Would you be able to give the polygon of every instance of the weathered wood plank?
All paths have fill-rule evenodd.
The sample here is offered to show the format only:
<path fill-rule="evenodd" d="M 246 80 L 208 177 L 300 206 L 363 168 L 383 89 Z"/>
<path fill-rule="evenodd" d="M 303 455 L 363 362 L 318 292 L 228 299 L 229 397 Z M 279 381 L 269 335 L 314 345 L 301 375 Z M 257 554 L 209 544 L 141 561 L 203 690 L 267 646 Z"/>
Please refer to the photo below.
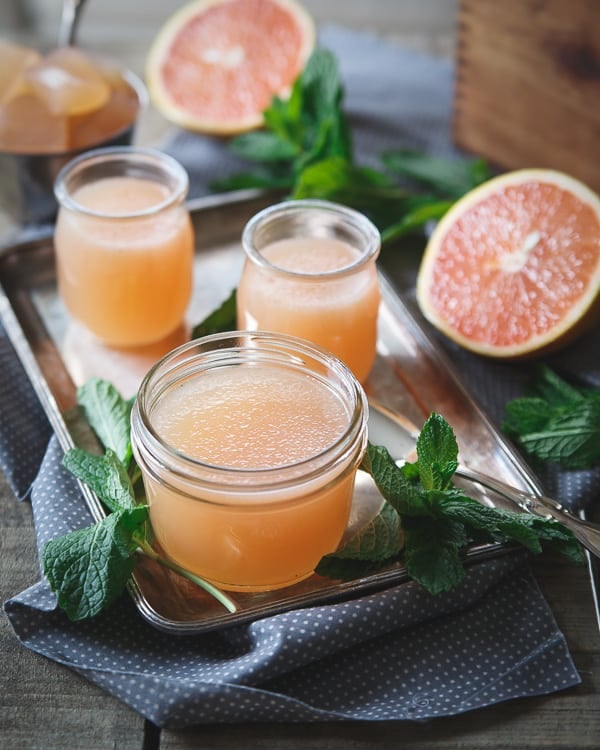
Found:
<path fill-rule="evenodd" d="M 565 171 L 600 191 L 600 169 L 593 155 L 597 153 L 600 122 L 600 4 L 594 0 L 502 0 L 460 0 L 457 41 L 457 74 L 454 121 L 454 138 L 458 145 L 507 169 L 547 167 Z"/>

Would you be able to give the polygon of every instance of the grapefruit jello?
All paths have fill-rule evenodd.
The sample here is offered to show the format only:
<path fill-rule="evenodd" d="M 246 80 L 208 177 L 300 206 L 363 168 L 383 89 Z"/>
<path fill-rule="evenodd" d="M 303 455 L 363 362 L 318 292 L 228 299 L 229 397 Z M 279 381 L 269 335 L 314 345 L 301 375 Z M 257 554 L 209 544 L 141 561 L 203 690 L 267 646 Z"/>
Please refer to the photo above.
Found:
<path fill-rule="evenodd" d="M 336 550 L 349 519 L 356 471 L 366 446 L 366 398 L 356 378 L 336 357 L 299 339 L 262 332 L 236 332 L 214 335 L 181 346 L 161 360 L 144 379 L 132 415 L 132 438 L 134 453 L 142 471 L 155 538 L 165 554 L 179 564 L 224 589 L 247 591 L 270 590 L 293 584 L 309 576 L 323 556 Z"/>

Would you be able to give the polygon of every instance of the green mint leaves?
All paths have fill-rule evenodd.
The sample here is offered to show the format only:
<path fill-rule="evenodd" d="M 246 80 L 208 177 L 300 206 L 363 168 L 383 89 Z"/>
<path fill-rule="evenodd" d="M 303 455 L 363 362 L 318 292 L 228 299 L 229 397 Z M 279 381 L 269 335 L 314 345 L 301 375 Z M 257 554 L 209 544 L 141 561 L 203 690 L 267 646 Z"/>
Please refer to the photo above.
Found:
<path fill-rule="evenodd" d="M 490 179 L 493 175 L 486 162 L 482 159 L 468 160 L 451 160 L 431 156 L 427 156 L 407 150 L 400 149 L 383 153 L 381 157 L 383 163 L 389 171 L 406 178 L 414 183 L 427 187 L 437 193 L 453 199 L 457 199 L 476 186 Z"/>
<path fill-rule="evenodd" d="M 78 389 L 77 396 L 78 402 L 83 408 L 88 421 L 105 447 L 113 450 L 117 458 L 127 466 L 131 458 L 131 446 L 129 436 L 130 431 L 129 424 L 132 402 L 124 400 L 111 383 L 97 378 L 92 378 Z"/>
<path fill-rule="evenodd" d="M 90 487 L 110 512 L 116 512 L 120 510 L 128 510 L 135 507 L 135 498 L 132 484 L 126 467 L 109 447 L 103 456 L 98 456 L 78 448 L 74 448 L 66 453 L 63 460 L 63 465 L 75 476 Z"/>
<path fill-rule="evenodd" d="M 43 555 L 43 568 L 51 587 L 57 594 L 59 605 L 73 621 L 95 616 L 111 604 L 123 591 L 135 566 L 134 556 L 137 545 L 131 530 L 145 520 L 145 508 L 136 511 L 118 511 L 112 513 L 99 523 L 63 536 L 46 544 Z M 142 519 L 133 519 L 132 514 L 140 514 Z"/>
<path fill-rule="evenodd" d="M 233 289 L 228 298 L 216 309 L 201 322 L 194 327 L 191 333 L 191 339 L 194 340 L 205 336 L 222 332 L 234 330 L 236 326 L 237 296 L 237 289 Z"/>
<path fill-rule="evenodd" d="M 376 519 L 377 525 L 386 524 L 385 536 L 404 541 L 403 555 L 409 575 L 432 594 L 450 591 L 464 579 L 464 553 L 471 542 L 516 542 L 535 554 L 541 552 L 543 546 L 551 547 L 575 562 L 583 562 L 583 550 L 571 533 L 557 522 L 518 512 L 514 513 L 484 506 L 453 485 L 452 479 L 458 465 L 458 448 L 452 428 L 440 415 L 432 414 L 424 425 L 417 442 L 417 461 L 398 466 L 385 447 L 369 444 L 361 468 L 370 474 L 381 493 L 395 514 L 385 508 Z M 370 540 L 373 531 L 373 523 L 352 539 L 339 551 L 324 558 L 316 572 L 343 578 L 346 562 L 350 561 L 349 572 L 354 575 L 362 562 L 365 571 L 373 568 L 379 563 L 397 558 L 399 549 L 389 548 L 389 556 L 382 555 L 381 548 Z"/>
<path fill-rule="evenodd" d="M 100 456 L 78 448 L 73 448 L 64 455 L 63 465 L 98 496 L 109 513 L 100 522 L 50 541 L 43 547 L 42 567 L 53 591 L 57 594 L 58 603 L 71 620 L 81 620 L 95 616 L 112 604 L 123 592 L 135 567 L 137 554 L 141 553 L 187 578 L 206 590 L 232 612 L 236 610 L 235 604 L 225 595 L 207 582 L 157 554 L 151 545 L 152 536 L 147 505 L 136 497 L 142 493 L 139 469 L 132 457 L 130 434 L 130 415 L 132 402 L 124 399 L 111 383 L 94 377 L 78 390 L 78 400 L 106 451 Z"/>
<path fill-rule="evenodd" d="M 344 91 L 335 57 L 327 50 L 316 48 L 286 99 L 275 97 L 263 114 L 265 125 L 263 130 L 240 135 L 230 141 L 230 150 L 257 166 L 252 171 L 236 175 L 215 185 L 220 190 L 251 188 L 284 190 L 293 199 L 312 198 L 329 200 L 349 206 L 366 214 L 380 229 L 384 243 L 423 229 L 427 221 L 440 219 L 456 199 L 491 176 L 490 170 L 482 160 L 443 159 L 405 150 L 391 151 L 381 154 L 381 169 L 357 165 L 354 159 L 351 130 L 343 107 Z"/>
<path fill-rule="evenodd" d="M 79 448 L 72 449 L 65 454 L 63 464 L 71 473 L 92 489 L 110 513 L 98 523 L 50 541 L 45 545 L 42 556 L 43 569 L 53 591 L 57 593 L 58 603 L 72 620 L 78 620 L 93 617 L 110 605 L 123 591 L 135 566 L 135 554 L 140 545 L 144 545 L 144 534 L 148 518 L 147 505 L 136 505 L 132 477 L 137 470 L 133 465 L 131 477 L 128 468 L 132 463 L 129 420 L 132 402 L 124 400 L 112 384 L 94 377 L 78 390 L 78 400 L 90 424 L 105 448 L 104 455 L 95 455 Z"/>
<path fill-rule="evenodd" d="M 360 468 L 370 474 L 385 501 L 379 514 L 338 551 L 322 559 L 316 572 L 339 580 L 363 576 L 402 555 L 409 575 L 432 594 L 449 591 L 464 579 L 464 555 L 469 543 L 489 541 L 518 543 L 535 554 L 548 546 L 576 562 L 584 560 L 581 548 L 574 536 L 557 522 L 522 513 L 512 513 L 483 506 L 452 484 L 459 452 L 452 428 L 440 415 L 431 414 L 417 440 L 417 461 L 398 466 L 385 447 L 369 444 Z M 64 465 L 70 472 L 94 491 L 109 513 L 99 522 L 46 543 L 42 554 L 42 567 L 61 608 L 73 621 L 92 617 L 103 611 L 123 592 L 135 567 L 137 555 L 141 553 L 184 576 L 206 590 L 233 613 L 236 605 L 224 594 L 205 581 L 159 555 L 151 546 L 152 532 L 140 485 L 139 469 L 132 457 L 129 422 L 131 402 L 124 400 L 113 385 L 94 378 L 77 392 L 82 406 L 105 451 L 99 456 L 76 447 L 65 454 Z M 577 403 L 595 394 L 576 390 L 547 374 L 542 390 L 555 405 L 573 398 Z"/>
<path fill-rule="evenodd" d="M 520 447 L 527 454 L 541 460 L 554 462 L 567 469 L 579 469 L 590 468 L 600 460 L 600 388 L 577 388 L 569 384 L 546 366 L 542 366 L 532 388 L 532 395 L 516 399 L 507 404 L 503 429 Z"/>
<path fill-rule="evenodd" d="M 318 49 L 311 55 L 302 73 L 295 82 L 289 97 L 285 100 L 275 96 L 270 105 L 263 113 L 265 130 L 246 133 L 236 137 L 230 143 L 231 150 L 239 156 L 259 164 L 260 168 L 253 173 L 235 176 L 216 185 L 221 189 L 236 189 L 252 187 L 292 189 L 299 175 L 310 165 L 329 157 L 340 156 L 350 160 L 351 154 L 350 132 L 340 102 L 344 98 L 335 58 L 330 52 Z"/>
<path fill-rule="evenodd" d="M 398 557 L 402 550 L 404 543 L 404 535 L 399 514 L 389 503 L 385 503 L 377 516 L 371 521 L 341 549 L 334 554 L 322 558 L 316 571 L 319 575 L 342 580 L 350 580 L 367 575 L 389 560 Z"/>

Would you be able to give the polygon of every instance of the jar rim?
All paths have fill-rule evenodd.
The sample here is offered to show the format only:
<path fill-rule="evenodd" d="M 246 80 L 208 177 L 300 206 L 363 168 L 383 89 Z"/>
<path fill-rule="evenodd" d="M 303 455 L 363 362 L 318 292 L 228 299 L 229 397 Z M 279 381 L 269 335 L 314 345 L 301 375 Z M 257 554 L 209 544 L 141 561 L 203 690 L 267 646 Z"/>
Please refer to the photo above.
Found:
<path fill-rule="evenodd" d="M 162 468 L 182 479 L 194 481 L 203 487 L 252 494 L 290 487 L 327 472 L 333 464 L 348 454 L 366 435 L 368 407 L 366 396 L 359 382 L 343 362 L 323 348 L 296 337 L 264 331 L 235 331 L 214 334 L 183 344 L 167 354 L 150 369 L 141 384 L 132 412 L 132 438 L 145 453 L 155 457 Z M 307 357 L 331 369 L 341 381 L 335 388 L 336 395 L 352 402 L 348 407 L 348 422 L 342 433 L 329 445 L 308 457 L 289 463 L 272 467 L 246 468 L 213 464 L 193 457 L 177 449 L 158 434 L 149 417 L 154 390 L 164 391 L 168 387 L 201 370 L 192 368 L 193 357 L 187 356 L 197 347 L 227 342 L 227 340 L 252 342 L 252 346 L 225 346 L 199 353 L 196 360 L 205 355 L 206 369 L 217 366 L 262 362 L 275 366 L 301 368 Z M 317 379 L 331 386 L 331 382 L 314 371 L 308 371 Z M 177 369 L 176 376 L 167 383 L 165 379 Z M 198 472 L 206 474 L 199 479 Z M 270 356 L 260 359 L 259 354 Z"/>
<path fill-rule="evenodd" d="M 116 221 L 142 218 L 155 215 L 172 206 L 179 204 L 186 199 L 189 188 L 189 177 L 183 166 L 174 158 L 158 149 L 126 146 L 111 146 L 86 151 L 68 162 L 57 175 L 54 186 L 55 197 L 60 206 L 91 217 Z M 168 196 L 150 207 L 123 213 L 114 213 L 92 209 L 78 202 L 73 196 L 68 186 L 68 181 L 81 174 L 86 170 L 100 167 L 104 165 L 125 165 L 129 162 L 145 169 L 153 168 L 161 170 L 173 180 L 173 186 Z M 105 177 L 114 176 L 106 173 Z"/>
<path fill-rule="evenodd" d="M 271 272 L 284 277 L 310 281 L 334 279 L 353 274 L 359 269 L 378 257 L 381 247 L 381 237 L 378 229 L 365 215 L 349 207 L 330 201 L 318 199 L 299 199 L 285 201 L 269 206 L 256 214 L 247 222 L 242 233 L 242 245 L 247 257 L 256 265 L 267 269 Z M 365 240 L 365 246 L 356 260 L 342 267 L 327 271 L 311 272 L 286 269 L 268 260 L 257 247 L 253 239 L 258 230 L 267 222 L 281 216 L 298 214 L 307 211 L 312 211 L 333 218 L 337 216 L 363 236 Z"/>

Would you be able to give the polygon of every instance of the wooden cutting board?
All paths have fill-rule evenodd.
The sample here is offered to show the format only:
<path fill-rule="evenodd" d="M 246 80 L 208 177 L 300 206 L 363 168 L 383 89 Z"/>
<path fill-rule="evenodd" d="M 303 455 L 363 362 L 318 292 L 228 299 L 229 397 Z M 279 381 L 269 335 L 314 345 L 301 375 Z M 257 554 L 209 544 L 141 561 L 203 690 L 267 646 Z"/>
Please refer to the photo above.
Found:
<path fill-rule="evenodd" d="M 460 0 L 458 19 L 456 63 L 457 75 L 454 108 L 454 140 L 459 147 L 485 158 L 502 168 L 548 167 L 570 173 L 600 193 L 600 0 Z"/>

